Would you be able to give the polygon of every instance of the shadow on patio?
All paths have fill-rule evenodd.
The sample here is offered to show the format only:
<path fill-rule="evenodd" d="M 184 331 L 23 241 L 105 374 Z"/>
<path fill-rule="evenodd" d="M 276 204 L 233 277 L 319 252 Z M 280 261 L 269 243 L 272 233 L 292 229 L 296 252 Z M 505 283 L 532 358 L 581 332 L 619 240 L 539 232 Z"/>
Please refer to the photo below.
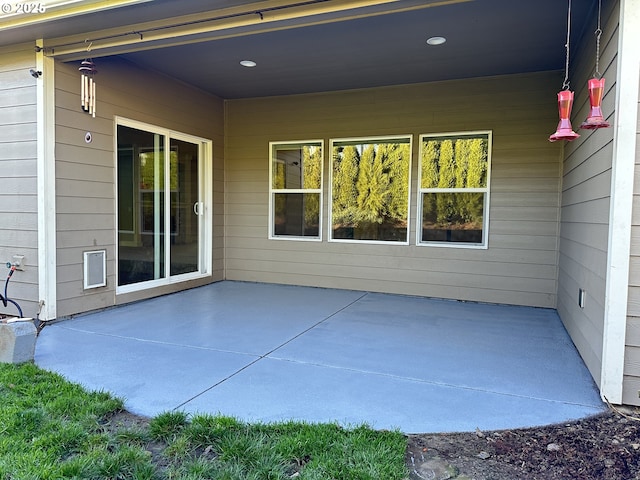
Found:
<path fill-rule="evenodd" d="M 151 416 L 170 409 L 235 416 L 242 420 L 270 422 L 290 419 L 351 425 L 365 422 L 377 429 L 399 429 L 405 433 L 486 430 L 523 427 L 562 422 L 601 412 L 605 409 L 594 384 L 555 311 L 548 309 L 471 303 L 352 291 L 227 281 L 86 315 L 52 325 L 42 331 L 36 346 L 36 363 L 90 389 L 104 389 L 124 398 L 129 411 Z"/>

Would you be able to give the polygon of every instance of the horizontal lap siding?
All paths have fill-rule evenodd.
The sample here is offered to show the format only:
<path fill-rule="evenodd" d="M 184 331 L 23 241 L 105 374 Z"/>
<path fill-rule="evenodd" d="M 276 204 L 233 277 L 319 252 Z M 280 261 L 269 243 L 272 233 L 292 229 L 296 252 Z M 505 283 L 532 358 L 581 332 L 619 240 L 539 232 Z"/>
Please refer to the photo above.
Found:
<path fill-rule="evenodd" d="M 228 279 L 297 284 L 547 307 L 556 307 L 557 242 L 560 198 L 559 190 L 560 145 L 548 143 L 549 120 L 556 117 L 553 82 L 558 73 L 543 73 L 321 94 L 227 101 L 226 203 L 227 255 L 226 270 Z M 381 245 L 328 242 L 329 140 L 334 138 L 400 135 L 413 134 L 409 245 Z M 493 130 L 489 249 L 444 248 L 415 245 L 416 226 L 419 134 Z M 323 242 L 268 240 L 269 142 L 317 139 L 325 139 L 325 153 L 323 199 Z"/>
<path fill-rule="evenodd" d="M 116 178 L 114 144 L 114 117 L 119 116 L 213 140 L 214 150 L 213 170 L 215 198 L 219 201 L 214 207 L 214 222 L 220 228 L 214 228 L 213 255 L 214 281 L 223 277 L 223 223 L 222 194 L 224 190 L 223 176 L 224 132 L 223 101 L 165 77 L 139 68 L 133 64 L 116 59 L 97 59 L 97 115 L 95 119 L 82 112 L 79 104 L 80 82 L 77 64 L 56 63 L 56 153 L 58 300 L 58 316 L 62 317 L 127 301 L 183 289 L 185 284 L 172 286 L 115 298 L 116 276 Z M 107 287 L 83 291 L 83 252 L 96 249 L 107 249 Z M 93 139 L 90 145 L 84 142 L 86 131 L 92 132 Z"/>
<path fill-rule="evenodd" d="M 640 405 L 640 102 L 638 108 L 638 120 L 636 140 L 636 156 L 634 180 L 634 200 L 632 214 L 632 237 L 630 267 L 629 292 L 625 359 L 623 391 L 623 402 L 627 404 Z"/>
<path fill-rule="evenodd" d="M 587 117 L 590 109 L 587 82 L 593 76 L 595 41 L 592 30 L 588 30 L 572 63 L 571 86 L 575 88 L 572 121 L 575 132 L 580 134 L 580 138 L 572 142 L 564 142 L 563 180 L 558 285 L 558 312 L 573 341 L 596 382 L 600 382 L 602 363 L 605 305 L 605 298 L 611 181 L 611 166 L 613 154 L 613 129 L 584 130 L 578 128 Z M 616 94 L 616 67 L 618 28 L 618 7 L 612 8 L 614 2 L 604 2 L 603 9 L 600 68 L 606 79 L 602 110 L 612 123 Z M 578 296 L 580 288 L 586 291 L 584 308 L 578 307 Z"/>
<path fill-rule="evenodd" d="M 38 226 L 37 205 L 37 134 L 36 81 L 28 72 L 36 64 L 33 43 L 0 48 L 0 176 L 2 180 L 0 192 L 0 271 L 3 279 L 6 269 L 2 266 L 16 254 L 25 255 L 26 270 L 17 272 L 13 275 L 8 292 L 9 296 L 19 302 L 23 310 L 24 315 L 32 317 L 36 315 L 39 296 L 38 287 L 38 261 L 37 230 Z M 17 313 L 10 305 L 5 309 L 0 304 L 0 312 Z"/>

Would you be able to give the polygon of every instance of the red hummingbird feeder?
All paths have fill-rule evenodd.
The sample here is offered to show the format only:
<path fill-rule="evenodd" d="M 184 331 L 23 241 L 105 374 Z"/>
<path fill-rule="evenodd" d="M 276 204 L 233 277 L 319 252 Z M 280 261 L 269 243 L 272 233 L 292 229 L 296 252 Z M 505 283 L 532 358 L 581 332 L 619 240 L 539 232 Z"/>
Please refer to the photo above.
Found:
<path fill-rule="evenodd" d="M 596 44 L 596 61 L 594 78 L 590 79 L 588 83 L 590 106 L 590 113 L 586 120 L 582 123 L 580 128 L 585 129 L 594 129 L 611 127 L 609 123 L 605 121 L 601 108 L 604 92 L 605 79 L 601 75 L 599 71 L 600 39 L 602 32 L 600 25 L 601 21 L 601 0 L 599 0 L 598 17 L 597 29 L 595 30 Z"/>
<path fill-rule="evenodd" d="M 571 125 L 570 118 L 573 102 L 574 92 L 567 90 L 563 90 L 558 93 L 558 105 L 560 121 L 559 121 L 556 132 L 549 137 L 549 141 L 554 142 L 560 140 L 564 140 L 571 141 L 577 139 L 580 135 L 574 132 Z"/>
<path fill-rule="evenodd" d="M 590 113 L 586 120 L 581 124 L 580 128 L 585 129 L 594 129 L 610 127 L 610 124 L 604 120 L 601 105 L 603 96 L 605 79 L 603 78 L 591 78 L 588 82 L 590 105 Z"/>
<path fill-rule="evenodd" d="M 557 127 L 556 132 L 549 137 L 549 141 L 554 142 L 560 140 L 564 140 L 571 141 L 577 139 L 580 135 L 574 132 L 571 123 L 570 119 L 574 96 L 574 92 L 569 90 L 569 63 L 570 41 L 571 0 L 568 0 L 567 29 L 567 34 L 565 47 L 566 49 L 565 74 L 563 85 L 563 89 L 557 94 L 558 98 L 558 107 L 560 120 Z"/>

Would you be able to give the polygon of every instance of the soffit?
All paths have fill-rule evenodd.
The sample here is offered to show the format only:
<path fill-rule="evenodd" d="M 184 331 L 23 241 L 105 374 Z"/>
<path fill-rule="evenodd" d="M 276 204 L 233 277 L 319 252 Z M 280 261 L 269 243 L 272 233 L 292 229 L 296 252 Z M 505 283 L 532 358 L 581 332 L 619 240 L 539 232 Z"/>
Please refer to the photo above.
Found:
<path fill-rule="evenodd" d="M 566 21 L 567 3 L 556 0 L 517 1 L 509 0 L 468 0 L 458 3 L 400 0 L 355 10 L 315 17 L 311 20 L 291 18 L 264 29 L 256 15 L 256 25 L 241 25 L 211 34 L 194 35 L 184 44 L 172 45 L 166 41 L 141 47 L 132 39 L 130 46 L 91 54 L 99 70 L 101 55 L 116 54 L 151 71 L 158 71 L 221 97 L 229 99 L 338 90 L 562 69 L 565 61 Z M 52 45 L 70 38 L 74 41 L 99 37 L 101 34 L 134 30 L 161 21 L 166 25 L 179 15 L 204 16 L 212 14 L 212 4 L 219 10 L 232 9 L 249 11 L 258 5 L 266 5 L 274 2 L 233 1 L 156 0 L 134 6 L 18 29 L 12 41 L 40 38 L 51 39 L 44 44 Z M 582 36 L 591 35 L 597 7 L 595 0 L 573 1 L 571 49 L 577 49 Z M 447 43 L 436 47 L 427 46 L 426 39 L 432 36 L 446 36 Z M 248 59 L 258 63 L 254 68 L 242 67 L 239 62 Z M 77 53 L 61 59 L 74 62 L 86 53 Z M 7 43 L 7 34 L 0 31 L 0 44 Z"/>

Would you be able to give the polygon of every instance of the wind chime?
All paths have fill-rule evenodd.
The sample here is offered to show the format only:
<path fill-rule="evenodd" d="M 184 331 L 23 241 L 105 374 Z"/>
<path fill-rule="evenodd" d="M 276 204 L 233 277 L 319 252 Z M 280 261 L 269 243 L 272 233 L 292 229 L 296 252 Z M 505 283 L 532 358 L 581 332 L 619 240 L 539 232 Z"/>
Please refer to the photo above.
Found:
<path fill-rule="evenodd" d="M 597 29 L 595 30 L 596 44 L 596 54 L 594 78 L 591 78 L 588 82 L 590 105 L 590 113 L 586 120 L 582 123 L 580 128 L 585 129 L 594 129 L 610 127 L 610 124 L 604 120 L 601 105 L 603 97 L 605 80 L 599 71 L 600 43 L 600 38 L 602 34 L 601 25 L 601 0 L 599 0 L 598 9 Z"/>
<path fill-rule="evenodd" d="M 83 111 L 89 113 L 94 119 L 96 115 L 96 84 L 94 80 L 94 77 L 97 72 L 95 65 L 91 59 L 86 59 L 82 61 L 78 70 L 81 72 L 81 106 Z"/>
<path fill-rule="evenodd" d="M 574 93 L 569 90 L 569 64 L 570 42 L 571 10 L 571 0 L 568 1 L 567 36 L 565 45 L 566 49 L 565 76 L 561 90 L 558 94 L 558 107 L 560 120 L 557 127 L 556 132 L 549 137 L 549 141 L 554 142 L 558 140 L 563 140 L 572 141 L 581 136 L 574 132 L 570 121 L 570 117 L 573 103 Z"/>

